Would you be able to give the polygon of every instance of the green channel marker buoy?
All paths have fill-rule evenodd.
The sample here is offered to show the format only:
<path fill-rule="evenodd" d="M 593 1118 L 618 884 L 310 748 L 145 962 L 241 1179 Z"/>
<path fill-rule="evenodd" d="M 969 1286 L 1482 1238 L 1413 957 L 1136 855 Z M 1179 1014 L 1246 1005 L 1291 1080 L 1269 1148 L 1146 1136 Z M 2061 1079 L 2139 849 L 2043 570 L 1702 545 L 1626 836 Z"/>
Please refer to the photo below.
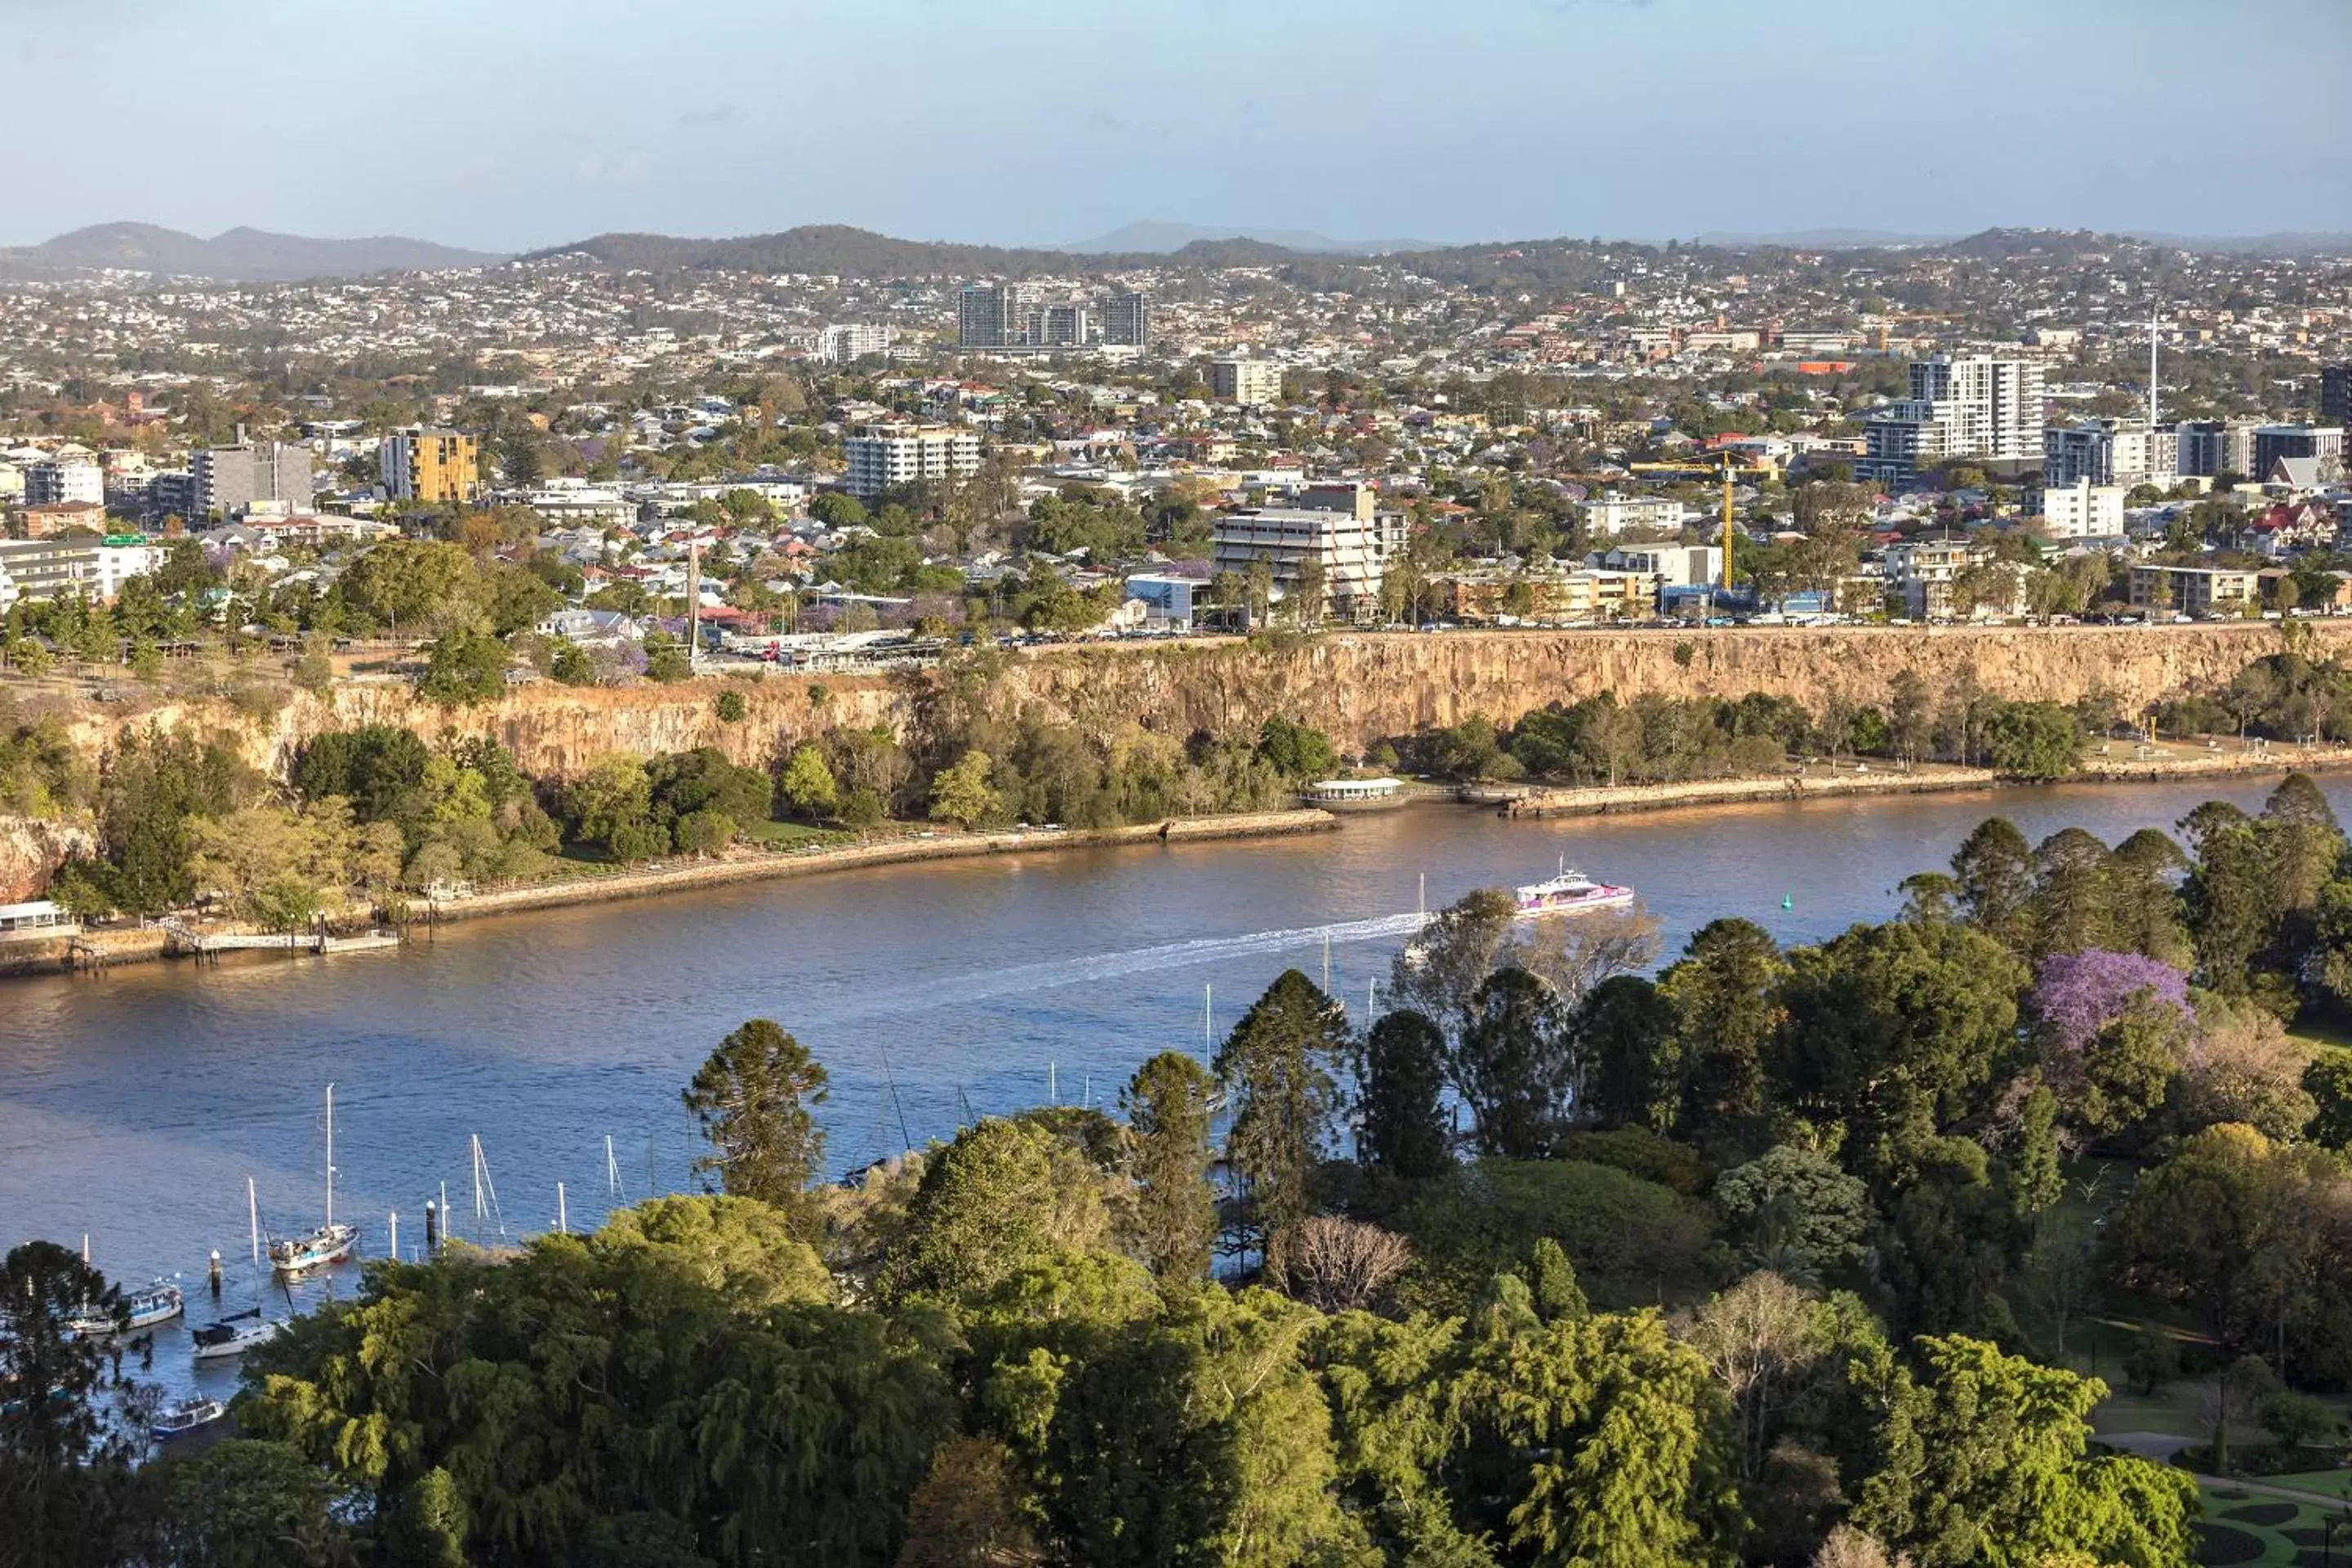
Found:
<path fill-rule="evenodd" d="M 1785 910 L 1791 910 L 1793 907 L 1793 900 L 1792 894 L 1784 894 L 1781 907 Z"/>

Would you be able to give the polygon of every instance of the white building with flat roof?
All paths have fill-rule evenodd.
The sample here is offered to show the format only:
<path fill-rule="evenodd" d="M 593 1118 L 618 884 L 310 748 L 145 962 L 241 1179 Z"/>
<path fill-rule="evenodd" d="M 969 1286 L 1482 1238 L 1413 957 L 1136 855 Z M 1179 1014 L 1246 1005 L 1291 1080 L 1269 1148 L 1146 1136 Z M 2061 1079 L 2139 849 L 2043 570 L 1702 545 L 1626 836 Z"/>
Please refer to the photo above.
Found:
<path fill-rule="evenodd" d="M 2068 485 L 2046 486 L 2042 491 L 2042 514 L 2049 537 L 2058 540 L 2120 537 L 2125 531 L 2126 488 L 2119 484 L 2094 484 L 2087 479 L 2080 479 Z"/>
<path fill-rule="evenodd" d="M 1402 512 L 1379 512 L 1366 518 L 1354 512 L 1298 508 L 1253 508 L 1218 515 L 1213 520 L 1212 562 L 1214 572 L 1244 574 L 1261 561 L 1268 567 L 1276 594 L 1286 596 L 1301 589 L 1309 560 L 1318 563 L 1329 607 L 1358 616 L 1370 615 L 1376 607 L 1387 561 L 1404 551 L 1408 529 Z"/>
<path fill-rule="evenodd" d="M 1213 398 L 1246 405 L 1267 405 L 1281 402 L 1283 375 L 1282 366 L 1276 362 L 1229 355 L 1211 362 L 1209 384 Z"/>
<path fill-rule="evenodd" d="M 981 468 L 981 444 L 975 432 L 958 426 L 873 426 L 850 436 L 844 444 L 847 466 L 845 487 L 850 494 L 862 500 L 878 497 L 892 489 L 925 481 L 943 482 L 970 478 Z"/>
<path fill-rule="evenodd" d="M 1584 515 L 1589 532 L 1596 537 L 1613 539 L 1633 532 L 1679 535 L 1687 516 L 1684 503 L 1667 497 L 1625 497 L 1605 492 L 1601 497 L 1584 502 Z"/>
<path fill-rule="evenodd" d="M 1962 457 L 2003 466 L 2042 461 L 2046 402 L 2043 367 L 2039 362 L 1978 356 L 1937 356 L 1910 365 L 1910 397 L 1886 405 L 1864 420 L 1865 453 L 1855 468 L 1856 478 L 1888 482 L 1907 481 L 1922 468 Z"/>

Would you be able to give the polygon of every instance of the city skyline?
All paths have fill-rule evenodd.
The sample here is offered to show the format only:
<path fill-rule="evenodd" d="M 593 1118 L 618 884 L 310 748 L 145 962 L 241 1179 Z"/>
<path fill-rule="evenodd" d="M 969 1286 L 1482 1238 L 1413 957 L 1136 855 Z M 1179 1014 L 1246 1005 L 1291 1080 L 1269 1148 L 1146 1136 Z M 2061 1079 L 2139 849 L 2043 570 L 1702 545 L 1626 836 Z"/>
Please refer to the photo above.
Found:
<path fill-rule="evenodd" d="M 2330 153 L 2345 129 L 2328 90 L 2352 60 L 2352 15 L 2322 0 L 2280 0 L 2222 18 L 2189 0 L 2042 10 L 2021 3 L 1867 11 L 1825 0 L 1738 7 L 1718 0 L 1486 5 L 1472 27 L 1390 1 L 1307 0 L 1265 17 L 1223 0 L 1171 0 L 1111 15 L 1060 0 L 1020 0 L 981 26 L 923 0 L 761 7 L 730 0 L 698 10 L 690 29 L 657 34 L 607 0 L 477 17 L 455 0 L 422 0 L 396 30 L 360 7 L 195 0 L 167 14 L 133 1 L 16 0 L 0 80 L 37 123 L 78 123 L 76 173 L 20 190 L 1 242 L 27 245 L 89 224 L 139 220 L 208 236 L 238 226 L 319 237 L 398 234 L 492 251 L 526 251 L 613 230 L 731 236 L 835 222 L 908 237 L 1034 247 L 1074 244 L 1142 219 L 1445 244 L 1559 236 L 1646 238 L 1848 228 L 1934 237 L 2007 225 L 2221 237 L 2352 227 L 2352 175 Z M 262 37 L 274 65 L 244 111 L 86 116 L 93 82 L 169 102 L 192 80 L 235 86 Z M 2229 90 L 2184 38 L 2232 21 L 2264 58 L 2261 92 Z M 413 85 L 360 82 L 358 72 L 386 55 L 432 62 Z"/>

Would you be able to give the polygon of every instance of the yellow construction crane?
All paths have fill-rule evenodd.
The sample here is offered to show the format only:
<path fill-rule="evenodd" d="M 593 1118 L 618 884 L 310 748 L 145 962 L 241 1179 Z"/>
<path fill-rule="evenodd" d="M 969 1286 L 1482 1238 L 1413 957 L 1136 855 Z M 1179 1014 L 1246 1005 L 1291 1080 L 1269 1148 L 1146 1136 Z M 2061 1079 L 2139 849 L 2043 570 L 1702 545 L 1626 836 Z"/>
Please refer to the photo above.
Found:
<path fill-rule="evenodd" d="M 1629 466 L 1630 471 L 1638 474 L 1667 475 L 1689 478 L 1712 478 L 1719 475 L 1722 482 L 1722 562 L 1719 592 L 1727 595 L 1732 586 L 1732 544 L 1734 530 L 1734 479 L 1743 467 L 1732 454 L 1725 451 L 1710 463 L 1635 463 Z"/>

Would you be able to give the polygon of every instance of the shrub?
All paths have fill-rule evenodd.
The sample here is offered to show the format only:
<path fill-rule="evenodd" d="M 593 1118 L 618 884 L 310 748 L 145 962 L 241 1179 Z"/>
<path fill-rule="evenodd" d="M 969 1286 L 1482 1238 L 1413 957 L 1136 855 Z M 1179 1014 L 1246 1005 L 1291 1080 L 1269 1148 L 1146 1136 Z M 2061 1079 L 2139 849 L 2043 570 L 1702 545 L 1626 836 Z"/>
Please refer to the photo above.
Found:
<path fill-rule="evenodd" d="M 738 691 L 729 690 L 718 693 L 714 704 L 716 715 L 722 723 L 734 723 L 741 721 L 747 714 L 748 705 L 743 694 Z"/>

